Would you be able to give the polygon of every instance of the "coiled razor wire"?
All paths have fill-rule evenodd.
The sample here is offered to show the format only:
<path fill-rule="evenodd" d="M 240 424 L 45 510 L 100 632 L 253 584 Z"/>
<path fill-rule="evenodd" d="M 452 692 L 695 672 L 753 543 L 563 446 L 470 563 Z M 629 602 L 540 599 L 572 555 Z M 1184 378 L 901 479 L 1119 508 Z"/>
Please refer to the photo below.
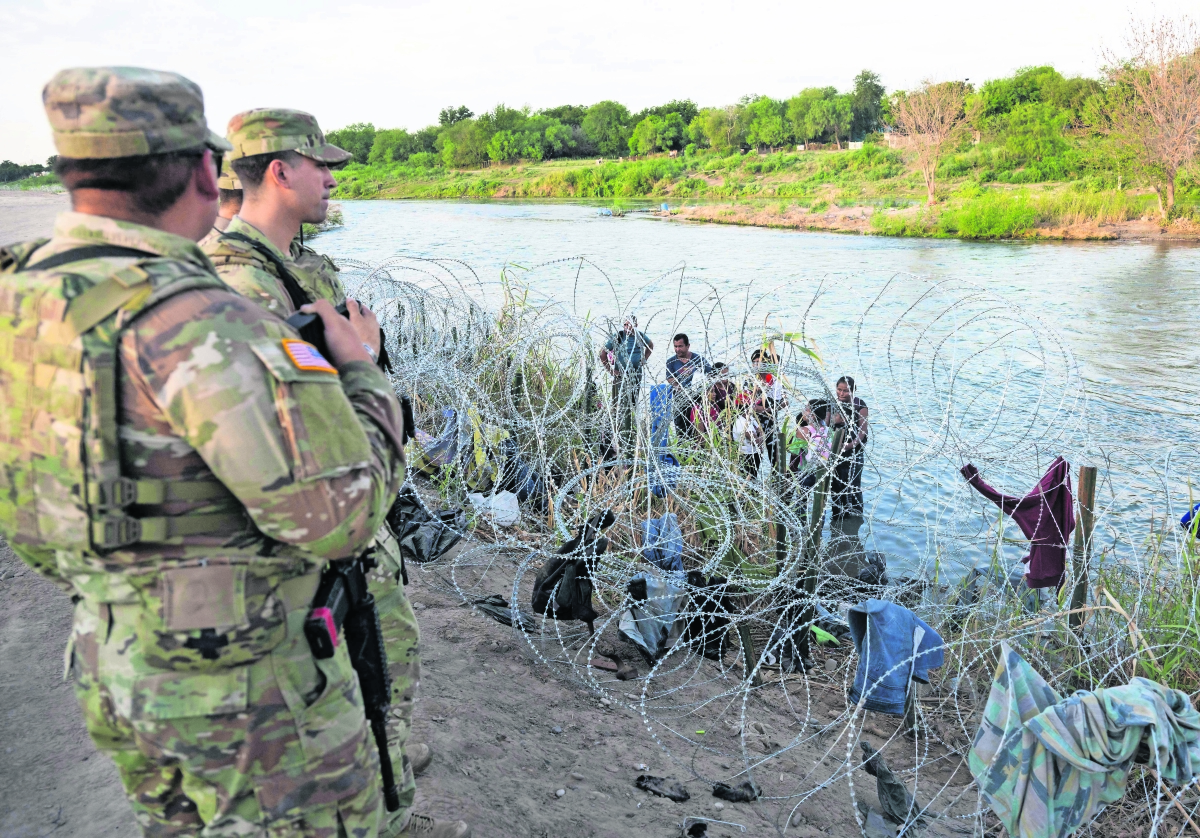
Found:
<path fill-rule="evenodd" d="M 978 834 L 1000 831 L 967 771 L 966 756 L 978 728 L 1002 641 L 1012 644 L 1060 693 L 1125 683 L 1150 663 L 1178 662 L 1162 678 L 1194 694 L 1200 679 L 1200 624 L 1194 617 L 1199 574 L 1177 522 L 1199 459 L 1167 424 L 1142 428 L 1136 445 L 1114 432 L 1114 413 L 1095 407 L 1073 354 L 1054 328 L 1010 300 L 967 282 L 906 275 L 798 277 L 737 287 L 699 279 L 680 266 L 632 290 L 583 257 L 505 270 L 499 282 L 485 282 L 462 262 L 401 256 L 376 264 L 340 262 L 348 288 L 376 312 L 384 329 L 396 390 L 414 400 L 419 427 L 437 437 L 449 415 L 458 458 L 430 478 L 443 504 L 469 506 L 467 475 L 477 451 L 499 458 L 498 437 L 545 481 L 544 502 L 526 503 L 516 526 L 503 528 L 473 517 L 474 546 L 422 567 L 431 582 L 469 603 L 499 593 L 512 604 L 515 634 L 555 677 L 580 684 L 603 702 L 629 706 L 680 771 L 706 783 L 751 781 L 762 794 L 755 811 L 781 835 L 822 809 L 844 812 L 847 794 L 860 832 L 875 795 L 858 742 L 870 742 L 915 795 L 921 812 L 898 828 L 901 834 Z M 751 379 L 750 353 L 769 347 L 793 416 L 810 398 L 832 399 L 836 377 L 852 373 L 870 406 L 870 437 L 863 480 L 866 505 L 861 521 L 822 524 L 815 593 L 805 591 L 808 498 L 778 469 L 747 477 L 727 439 L 675 440 L 669 449 L 680 465 L 662 465 L 653 439 L 648 376 L 636 405 L 636 436 L 624 449 L 598 352 L 629 314 L 656 342 L 649 368 L 660 368 L 676 331 L 689 332 L 694 352 L 727 364 L 734 382 Z M 1034 592 L 1009 580 L 1029 544 L 956 473 L 967 461 L 977 465 L 990 483 L 1024 495 L 1057 456 L 1099 468 L 1091 583 L 1079 630 L 1069 628 L 1071 590 Z M 848 701 L 857 663 L 850 644 L 811 647 L 812 669 L 790 673 L 782 664 L 822 607 L 834 622 L 867 596 L 901 602 L 941 634 L 946 658 L 904 722 Z M 741 593 L 719 628 L 705 629 L 704 590 L 682 581 L 683 601 L 663 606 L 677 614 L 668 652 L 647 663 L 617 632 L 622 615 L 633 603 L 628 583 L 647 566 L 638 544 L 640 522 L 674 511 L 684 532 L 684 569 L 724 577 Z M 595 629 L 527 611 L 536 570 L 594 513 L 608 508 L 616 515 L 608 551 L 589 564 L 597 612 Z M 1125 796 L 1078 834 L 1179 834 L 1200 821 L 1196 784 L 1168 791 L 1148 770 L 1134 773 Z M 870 554 L 885 560 L 890 583 L 854 578 L 853 567 Z M 593 662 L 614 650 L 642 672 L 625 682 Z M 1163 602 L 1185 602 L 1184 623 L 1161 630 Z M 863 303 L 854 317 L 830 301 L 850 292 Z"/>

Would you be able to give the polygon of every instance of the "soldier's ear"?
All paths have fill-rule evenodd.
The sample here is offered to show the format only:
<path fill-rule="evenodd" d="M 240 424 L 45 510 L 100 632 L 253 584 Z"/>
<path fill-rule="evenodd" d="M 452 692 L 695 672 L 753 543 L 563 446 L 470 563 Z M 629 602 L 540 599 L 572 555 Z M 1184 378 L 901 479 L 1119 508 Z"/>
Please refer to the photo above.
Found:
<path fill-rule="evenodd" d="M 217 200 L 220 194 L 217 182 L 218 176 L 219 158 L 215 156 L 211 149 L 206 149 L 201 159 L 193 172 L 193 179 L 198 193 L 207 200 Z"/>

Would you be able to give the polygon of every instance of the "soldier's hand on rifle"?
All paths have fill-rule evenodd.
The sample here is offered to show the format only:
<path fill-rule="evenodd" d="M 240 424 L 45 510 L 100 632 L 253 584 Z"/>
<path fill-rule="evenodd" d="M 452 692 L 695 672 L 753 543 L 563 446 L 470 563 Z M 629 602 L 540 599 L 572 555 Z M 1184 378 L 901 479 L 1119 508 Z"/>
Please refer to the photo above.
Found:
<path fill-rule="evenodd" d="M 379 327 L 374 314 L 352 300 L 348 300 L 349 319 L 340 315 L 328 301 L 321 300 L 301 307 L 302 312 L 316 314 L 321 317 L 325 332 L 325 342 L 331 356 L 329 360 L 337 367 L 355 361 L 365 361 L 374 365 L 374 361 L 363 344 L 372 345 L 359 330 L 372 331 L 373 348 L 377 355 L 379 342 Z"/>

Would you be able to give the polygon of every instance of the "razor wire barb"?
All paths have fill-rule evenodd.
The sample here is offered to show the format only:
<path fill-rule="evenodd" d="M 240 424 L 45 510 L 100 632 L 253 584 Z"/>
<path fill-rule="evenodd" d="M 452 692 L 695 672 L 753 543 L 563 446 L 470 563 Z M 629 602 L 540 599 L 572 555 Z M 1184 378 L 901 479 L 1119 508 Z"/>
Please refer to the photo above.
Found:
<path fill-rule="evenodd" d="M 1136 446 L 1107 431 L 1112 422 L 1092 396 L 1066 341 L 1054 328 L 999 294 L 963 281 L 913 276 L 827 275 L 736 287 L 695 277 L 683 265 L 639 284 L 615 280 L 584 257 L 506 269 L 498 282 L 485 282 L 461 261 L 400 256 L 378 264 L 340 262 L 348 288 L 376 312 L 384 329 L 397 392 L 412 397 L 420 429 L 453 442 L 453 461 L 429 471 L 441 503 L 467 507 L 467 493 L 500 482 L 504 459 L 517 457 L 544 481 L 544 503 L 525 503 L 518 524 L 505 529 L 473 515 L 469 547 L 422 568 L 429 581 L 469 603 L 500 592 L 514 609 L 514 633 L 548 672 L 637 713 L 648 735 L 687 776 L 709 783 L 752 781 L 761 793 L 759 810 L 781 835 L 817 808 L 849 803 L 859 830 L 865 830 L 861 740 L 879 749 L 919 802 L 921 823 L 964 835 L 999 831 L 967 770 L 966 758 L 980 721 L 1003 640 L 1013 646 L 1060 693 L 1125 683 L 1137 673 L 1195 695 L 1200 691 L 1200 564 L 1194 542 L 1173 524 L 1198 453 L 1152 431 Z M 810 398 L 832 399 L 837 376 L 852 373 L 871 405 L 862 517 L 849 524 L 810 522 L 810 497 L 784 468 L 746 475 L 721 420 L 694 439 L 675 434 L 666 447 L 679 465 L 662 465 L 646 380 L 636 406 L 633 443 L 625 448 L 597 352 L 628 315 L 667 353 L 673 333 L 687 330 L 704 358 L 725 361 L 734 383 L 753 382 L 750 353 L 766 349 L 787 401 L 788 422 Z M 1090 584 L 1082 631 L 1068 629 L 1070 581 L 1061 593 L 1030 591 L 1012 581 L 1027 543 L 957 472 L 971 461 L 996 485 L 1022 495 L 1060 453 L 1071 463 L 1100 466 Z M 945 642 L 945 663 L 916 694 L 913 729 L 849 700 L 856 664 L 853 647 L 811 644 L 811 669 L 788 672 L 798 636 L 868 596 L 902 603 L 933 627 Z M 678 596 L 649 597 L 675 622 L 664 653 L 647 662 L 619 633 L 634 577 L 652 569 L 642 556 L 641 523 L 674 512 L 683 532 L 683 565 L 702 581 L 720 576 L 739 594 L 716 622 L 695 577 L 678 579 Z M 599 616 L 591 636 L 582 623 L 526 614 L 536 570 L 596 511 L 614 511 L 609 550 L 588 565 Z M 1077 834 L 1180 834 L 1200 812 L 1195 783 L 1172 794 L 1136 771 L 1125 796 Z M 592 662 L 614 650 L 640 667 L 640 678 L 623 682 Z M 849 291 L 863 304 L 853 316 L 828 301 Z M 873 559 L 887 577 L 859 574 Z M 926 830 L 913 815 L 900 834 Z"/>

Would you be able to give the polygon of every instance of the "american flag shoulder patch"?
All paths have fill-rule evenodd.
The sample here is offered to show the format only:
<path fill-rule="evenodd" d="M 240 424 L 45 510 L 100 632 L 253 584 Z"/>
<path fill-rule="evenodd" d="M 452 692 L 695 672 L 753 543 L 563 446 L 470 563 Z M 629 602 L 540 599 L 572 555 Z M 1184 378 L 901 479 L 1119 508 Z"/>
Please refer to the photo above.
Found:
<path fill-rule="evenodd" d="M 285 351 L 296 367 L 301 370 L 326 372 L 336 375 L 337 370 L 319 351 L 316 347 L 304 341 L 295 339 L 283 339 L 282 344 Z"/>

